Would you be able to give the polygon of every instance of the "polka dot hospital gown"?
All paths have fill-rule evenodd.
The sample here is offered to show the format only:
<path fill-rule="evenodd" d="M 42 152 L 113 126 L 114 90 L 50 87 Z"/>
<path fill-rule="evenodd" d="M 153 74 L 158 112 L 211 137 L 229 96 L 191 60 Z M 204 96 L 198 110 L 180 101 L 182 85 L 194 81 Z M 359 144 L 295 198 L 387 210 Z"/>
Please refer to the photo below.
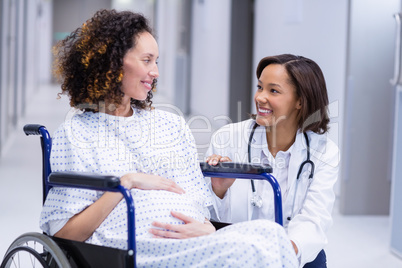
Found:
<path fill-rule="evenodd" d="M 65 121 L 54 134 L 51 157 L 52 171 L 64 171 L 87 172 L 120 176 L 132 172 L 140 172 L 158 175 L 173 180 L 187 192 L 181 195 L 161 190 L 131 190 L 134 199 L 136 211 L 137 267 L 297 267 L 298 263 L 292 247 L 283 228 L 273 222 L 265 220 L 259 220 L 235 224 L 224 228 L 210 235 L 181 240 L 152 238 L 148 231 L 152 221 L 166 222 L 176 224 L 183 224 L 180 220 L 174 218 L 169 214 L 172 210 L 181 212 L 201 222 L 210 217 L 207 207 L 211 205 L 211 196 L 200 170 L 193 136 L 182 118 L 173 114 L 158 110 L 147 111 L 134 109 L 134 114 L 130 117 L 115 117 L 103 113 L 77 112 L 69 113 Z M 57 187 L 50 190 L 41 214 L 40 225 L 43 231 L 51 235 L 59 231 L 70 218 L 95 202 L 104 193 L 99 191 Z M 86 242 L 106 246 L 124 249 L 127 247 L 127 213 L 125 201 L 123 199 L 114 209 Z"/>

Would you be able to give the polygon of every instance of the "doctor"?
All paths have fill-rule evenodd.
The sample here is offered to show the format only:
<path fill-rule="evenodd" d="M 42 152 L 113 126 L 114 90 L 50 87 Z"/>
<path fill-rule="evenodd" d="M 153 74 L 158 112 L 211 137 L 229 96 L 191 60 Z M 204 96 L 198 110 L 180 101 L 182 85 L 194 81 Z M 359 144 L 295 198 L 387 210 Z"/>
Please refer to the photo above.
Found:
<path fill-rule="evenodd" d="M 256 71 L 258 82 L 254 99 L 257 113 L 252 119 L 224 126 L 213 135 L 207 154 L 207 162 L 212 165 L 228 161 L 270 164 L 273 168 L 273 175 L 279 182 L 282 193 L 284 227 L 299 259 L 300 267 L 326 267 L 326 257 L 323 249 L 327 242 L 326 233 L 332 223 L 331 215 L 335 199 L 334 186 L 338 176 L 339 151 L 337 147 L 327 136 L 329 120 L 327 108 L 329 101 L 324 77 L 320 68 L 315 62 L 304 57 L 286 54 L 263 58 L 259 63 Z M 215 194 L 215 200 L 212 214 L 215 220 L 226 222 L 238 222 L 256 219 L 274 219 L 273 190 L 267 181 L 259 181 L 211 178 L 210 186 Z"/>

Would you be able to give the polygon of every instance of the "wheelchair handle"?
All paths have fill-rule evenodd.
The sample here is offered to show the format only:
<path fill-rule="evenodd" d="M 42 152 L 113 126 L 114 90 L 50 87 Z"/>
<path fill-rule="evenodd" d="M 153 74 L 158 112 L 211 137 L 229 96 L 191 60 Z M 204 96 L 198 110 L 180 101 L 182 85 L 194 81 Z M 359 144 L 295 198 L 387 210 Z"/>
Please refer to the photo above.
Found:
<path fill-rule="evenodd" d="M 38 124 L 28 124 L 23 127 L 24 134 L 25 133 L 27 136 L 32 135 L 41 135 L 40 128 L 46 128 L 42 125 Z"/>
<path fill-rule="evenodd" d="M 202 172 L 209 172 L 228 173 L 251 174 L 272 173 L 273 170 L 271 166 L 267 164 L 264 165 L 260 164 L 241 163 L 231 162 L 221 162 L 214 166 L 210 165 L 209 164 L 205 162 L 201 162 L 200 165 Z"/>

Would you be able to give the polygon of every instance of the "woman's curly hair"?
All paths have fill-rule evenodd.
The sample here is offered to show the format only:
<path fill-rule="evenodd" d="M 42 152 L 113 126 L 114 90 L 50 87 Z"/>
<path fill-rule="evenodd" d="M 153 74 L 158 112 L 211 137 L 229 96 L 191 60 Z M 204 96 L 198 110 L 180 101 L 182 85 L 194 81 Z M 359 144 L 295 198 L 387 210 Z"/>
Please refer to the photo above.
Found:
<path fill-rule="evenodd" d="M 54 73 L 61 84 L 62 94 L 68 95 L 70 99 L 70 106 L 86 111 L 99 112 L 100 106 L 106 102 L 116 105 L 120 105 L 124 94 L 122 90 L 123 66 L 123 59 L 128 50 L 134 46 L 139 33 L 148 32 L 152 34 L 152 30 L 147 20 L 143 15 L 127 11 L 119 12 L 115 10 L 99 10 L 92 18 L 87 21 L 54 47 L 55 60 L 54 63 Z M 149 91 L 148 95 L 145 101 L 131 99 L 131 105 L 138 108 L 145 109 L 151 106 L 152 91 Z M 156 80 L 153 81 L 152 89 L 156 88 Z"/>

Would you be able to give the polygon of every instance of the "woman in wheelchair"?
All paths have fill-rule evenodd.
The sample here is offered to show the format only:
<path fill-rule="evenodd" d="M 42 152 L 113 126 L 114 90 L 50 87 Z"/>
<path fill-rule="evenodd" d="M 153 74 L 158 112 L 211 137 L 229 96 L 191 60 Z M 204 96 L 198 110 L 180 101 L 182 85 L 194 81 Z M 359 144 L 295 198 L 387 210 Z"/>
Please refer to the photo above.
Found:
<path fill-rule="evenodd" d="M 199 167 L 194 139 L 184 120 L 176 115 L 151 108 L 153 92 L 158 76 L 158 47 L 147 21 L 142 15 L 126 11 L 101 10 L 55 47 L 55 72 L 61 82 L 62 94 L 68 95 L 72 109 L 65 120 L 54 134 L 50 161 L 53 172 L 62 171 L 85 172 L 115 175 L 121 177 L 121 184 L 132 192 L 136 210 L 137 266 L 222 266 L 229 265 L 241 267 L 248 266 L 297 267 L 297 259 L 282 227 L 270 221 L 261 220 L 236 224 L 216 231 L 209 221 L 210 216 L 208 208 L 212 203 L 212 198 Z M 43 231 L 50 235 L 63 238 L 123 249 L 127 247 L 127 226 L 126 205 L 120 193 L 103 192 L 70 188 L 54 187 L 49 192 L 42 211 L 40 225 Z"/>

